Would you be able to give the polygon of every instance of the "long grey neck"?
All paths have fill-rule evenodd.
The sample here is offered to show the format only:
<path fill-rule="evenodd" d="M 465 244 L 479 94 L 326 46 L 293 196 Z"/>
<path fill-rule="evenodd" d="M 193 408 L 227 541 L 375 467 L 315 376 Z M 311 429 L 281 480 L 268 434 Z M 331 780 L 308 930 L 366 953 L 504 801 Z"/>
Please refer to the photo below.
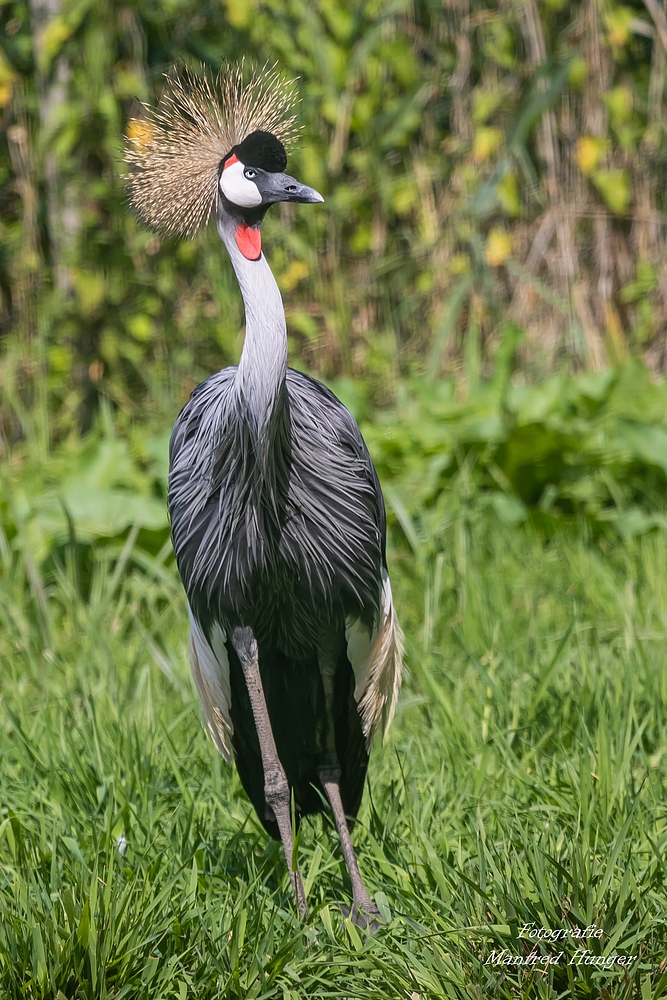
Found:
<path fill-rule="evenodd" d="M 236 378 L 236 389 L 242 400 L 259 442 L 268 444 L 273 416 L 284 385 L 287 365 L 287 339 L 285 315 L 281 295 L 274 277 L 263 253 L 258 261 L 247 260 L 239 250 L 235 240 L 236 222 L 220 211 L 217 222 L 218 232 L 226 247 L 236 274 L 245 305 L 246 327 L 245 338 Z"/>

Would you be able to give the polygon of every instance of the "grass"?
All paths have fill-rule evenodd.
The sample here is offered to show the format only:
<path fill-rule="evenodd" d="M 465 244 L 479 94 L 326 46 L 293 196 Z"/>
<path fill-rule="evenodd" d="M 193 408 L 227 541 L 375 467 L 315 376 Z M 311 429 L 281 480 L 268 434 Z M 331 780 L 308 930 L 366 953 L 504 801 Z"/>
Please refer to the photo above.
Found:
<path fill-rule="evenodd" d="M 408 637 L 409 673 L 389 741 L 373 750 L 369 784 L 354 837 L 366 882 L 391 920 L 374 938 L 364 940 L 339 912 L 351 892 L 333 830 L 321 821 L 304 823 L 298 843 L 312 916 L 305 928 L 296 918 L 280 849 L 263 834 L 234 773 L 227 769 L 203 734 L 187 665 L 185 604 L 173 567 L 161 557 L 134 557 L 132 535 L 123 550 L 95 549 L 89 592 L 84 600 L 67 547 L 49 580 L 6 544 L 0 545 L 4 571 L 0 594 L 1 727 L 0 732 L 0 990 L 2 997 L 95 998 L 358 998 L 381 1000 L 452 997 L 662 997 L 667 993 L 664 861 L 667 845 L 667 533 L 658 531 L 618 546 L 588 543 L 584 533 L 562 531 L 545 544 L 528 526 L 510 529 L 485 509 L 458 503 L 440 535 L 440 553 L 420 560 L 394 539 L 392 564 L 397 600 Z M 587 940 L 592 954 L 633 956 L 629 969 L 572 965 L 577 942 L 537 945 L 541 955 L 564 953 L 559 964 L 533 967 L 499 964 L 507 954 L 528 956 L 535 943 L 520 932 L 530 922 L 546 928 L 601 928 L 604 936 Z"/>

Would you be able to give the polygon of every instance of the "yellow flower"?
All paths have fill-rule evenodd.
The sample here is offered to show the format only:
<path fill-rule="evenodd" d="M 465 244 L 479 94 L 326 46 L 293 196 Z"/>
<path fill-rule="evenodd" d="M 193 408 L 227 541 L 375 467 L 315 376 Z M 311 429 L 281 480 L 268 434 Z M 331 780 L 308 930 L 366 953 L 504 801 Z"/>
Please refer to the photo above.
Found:
<path fill-rule="evenodd" d="M 613 48 L 621 48 L 625 46 L 630 38 L 631 30 L 631 24 L 635 16 L 635 12 L 631 8 L 625 7 L 619 7 L 605 15 L 604 19 L 608 34 L 609 42 Z"/>
<path fill-rule="evenodd" d="M 148 121 L 140 119 L 131 119 L 128 124 L 127 129 L 127 135 L 134 146 L 140 149 L 149 145 L 153 138 L 153 127 Z"/>
<path fill-rule="evenodd" d="M 11 99 L 15 77 L 14 73 L 11 66 L 0 49 L 0 108 L 4 108 L 8 104 Z"/>
<path fill-rule="evenodd" d="M 232 27 L 241 30 L 247 27 L 253 15 L 255 4 L 246 0 L 223 0 L 223 5 L 226 11 L 227 19 Z"/>
<path fill-rule="evenodd" d="M 503 133 L 499 128 L 483 127 L 477 130 L 474 137 L 473 146 L 473 159 L 478 163 L 486 161 L 500 145 L 502 141 Z"/>
<path fill-rule="evenodd" d="M 589 176 L 596 170 L 605 151 L 607 145 L 605 140 L 588 136 L 583 136 L 578 139 L 575 154 L 576 161 L 581 173 L 585 176 Z"/>
<path fill-rule="evenodd" d="M 292 291 L 297 285 L 302 280 L 308 276 L 309 272 L 307 264 L 303 261 L 295 260 L 290 265 L 281 280 L 281 286 L 287 292 Z"/>
<path fill-rule="evenodd" d="M 501 266 L 511 254 L 512 246 L 512 237 L 504 230 L 498 227 L 494 227 L 490 232 L 488 236 L 485 251 L 485 259 L 488 264 L 493 267 Z"/>

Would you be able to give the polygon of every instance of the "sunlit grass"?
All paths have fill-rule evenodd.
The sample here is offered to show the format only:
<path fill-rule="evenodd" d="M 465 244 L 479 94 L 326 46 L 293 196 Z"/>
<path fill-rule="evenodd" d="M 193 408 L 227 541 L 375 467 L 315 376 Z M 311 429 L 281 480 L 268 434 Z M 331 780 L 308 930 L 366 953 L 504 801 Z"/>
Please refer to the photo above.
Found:
<path fill-rule="evenodd" d="M 374 938 L 365 940 L 341 917 L 339 903 L 349 901 L 349 886 L 333 831 L 319 820 L 303 824 L 299 846 L 312 916 L 305 928 L 297 921 L 280 849 L 263 834 L 233 772 L 227 770 L 203 734 L 187 669 L 185 603 L 173 569 L 143 555 L 140 567 L 127 547 L 120 566 L 99 550 L 87 601 L 80 599 L 67 557 L 50 581 L 4 545 L 4 580 L 0 596 L 2 707 L 0 794 L 0 989 L 8 997 L 266 998 L 541 997 L 572 996 L 662 997 L 667 976 L 660 968 L 667 938 L 663 867 L 667 838 L 665 706 L 667 702 L 667 536 L 659 532 L 605 553 L 576 537 L 556 537 L 546 545 L 526 528 L 511 530 L 486 515 L 458 512 L 442 535 L 438 556 L 393 549 L 395 592 L 409 640 L 409 674 L 390 741 L 373 752 L 368 787 L 355 836 L 364 877 L 392 919 Z M 534 943 L 518 934 L 531 920 L 538 927 L 601 927 L 604 937 L 588 941 L 593 953 L 637 956 L 628 971 L 568 965 L 576 944 L 539 946 L 541 954 L 566 952 L 559 966 L 529 970 L 491 964 L 494 949 L 528 956 Z"/>

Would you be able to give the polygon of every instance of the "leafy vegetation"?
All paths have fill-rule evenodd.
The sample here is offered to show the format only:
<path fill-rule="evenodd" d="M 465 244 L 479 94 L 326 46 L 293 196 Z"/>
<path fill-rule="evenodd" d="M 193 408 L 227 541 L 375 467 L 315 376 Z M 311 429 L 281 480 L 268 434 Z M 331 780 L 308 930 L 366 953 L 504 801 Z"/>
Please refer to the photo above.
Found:
<path fill-rule="evenodd" d="M 234 285 L 215 236 L 178 244 L 141 231 L 126 209 L 120 154 L 128 118 L 160 93 L 164 71 L 177 60 L 214 67 L 242 52 L 257 62 L 273 61 L 300 80 L 304 133 L 291 158 L 294 172 L 325 193 L 326 208 L 286 210 L 268 220 L 266 244 L 288 302 L 293 356 L 328 377 L 364 377 L 376 399 L 385 403 L 401 370 L 486 372 L 508 315 L 526 334 L 521 363 L 534 373 L 565 361 L 600 369 L 642 352 L 655 370 L 664 368 L 667 275 L 664 250 L 666 20 L 657 0 L 493 3 L 450 0 L 446 3 L 328 0 L 309 5 L 290 0 L 232 0 L 210 5 L 185 0 L 118 7 L 107 0 L 5 0 L 0 9 L 2 244 L 0 259 L 0 335 L 19 340 L 21 392 L 29 394 L 34 364 L 48 366 L 53 429 L 63 435 L 75 421 L 89 427 L 101 392 L 125 413 L 142 414 L 168 378 L 181 400 L 204 373 L 236 358 L 242 317 Z"/>
<path fill-rule="evenodd" d="M 0 993 L 49 1000 L 363 997 L 378 1000 L 589 997 L 658 1000 L 667 994 L 665 896 L 667 725 L 667 389 L 663 381 L 667 279 L 664 249 L 666 19 L 656 0 L 517 3 L 255 0 L 118 5 L 102 0 L 4 0 L 0 13 Z M 142 232 L 126 210 L 120 151 L 128 117 L 159 94 L 163 71 L 176 60 L 215 67 L 242 52 L 300 77 L 304 134 L 292 156 L 294 173 L 326 194 L 323 208 L 276 211 L 267 218 L 265 244 L 287 302 L 291 361 L 326 378 L 360 421 L 386 490 L 393 589 L 407 637 L 409 670 L 388 744 L 373 751 L 369 786 L 355 834 L 363 873 L 387 922 L 375 938 L 364 939 L 339 911 L 350 892 L 337 842 L 327 822 L 303 823 L 299 842 L 312 918 L 298 923 L 278 846 L 267 841 L 238 783 L 204 737 L 187 662 L 187 615 L 168 537 L 165 504 L 167 433 L 195 383 L 239 356 L 243 311 L 233 276 L 214 234 L 179 244 Z M 577 946 L 532 940 L 524 926 L 602 930 L 587 942 L 592 956 L 630 956 L 610 969 L 573 962 Z M 539 955 L 532 967 L 502 959 Z"/>
<path fill-rule="evenodd" d="M 462 492 L 493 510 L 510 528 L 529 520 L 544 536 L 550 536 L 559 526 L 577 530 L 582 528 L 597 537 L 631 536 L 667 524 L 664 517 L 667 482 L 667 396 L 665 384 L 653 385 L 644 367 L 634 366 L 571 378 L 557 373 L 541 384 L 527 385 L 520 379 L 506 379 L 500 366 L 494 379 L 465 400 L 453 381 L 405 385 L 395 409 L 377 414 L 364 428 L 399 521 L 404 524 L 406 510 L 416 519 L 422 546 L 439 546 L 440 525 L 447 522 L 445 511 Z M 417 555 L 412 528 L 405 529 Z"/>
<path fill-rule="evenodd" d="M 521 997 L 663 995 L 665 848 L 667 534 L 658 531 L 602 554 L 560 532 L 547 546 L 531 529 L 511 530 L 488 509 L 471 514 L 463 501 L 442 533 L 439 556 L 431 565 L 395 552 L 392 565 L 409 644 L 410 673 L 390 742 L 373 754 L 370 785 L 355 836 L 365 876 L 391 921 L 374 939 L 363 941 L 337 910 L 349 891 L 333 831 L 320 822 L 304 824 L 299 843 L 314 917 L 304 930 L 297 921 L 277 844 L 268 843 L 233 773 L 226 770 L 202 731 L 187 668 L 184 600 L 174 573 L 159 557 L 136 556 L 132 537 L 122 552 L 96 551 L 87 601 L 80 598 L 74 553 L 68 552 L 49 583 L 28 559 L 6 563 L 0 608 L 3 701 L 0 840 L 0 982 L 7 997 L 374 997 Z M 531 920 L 538 926 L 603 928 L 592 952 L 637 956 L 629 971 L 554 965 L 546 974 L 490 965 L 493 949 L 528 955 L 534 944 L 518 934 Z"/>
<path fill-rule="evenodd" d="M 35 439 L 15 451 L 3 488 L 0 609 L 3 720 L 0 729 L 0 985 L 5 996 L 175 998 L 446 997 L 661 997 L 667 989 L 664 866 L 667 832 L 664 792 L 667 762 L 667 533 L 664 516 L 664 386 L 653 386 L 640 367 L 528 387 L 505 377 L 454 403 L 455 386 L 413 384 L 392 410 L 363 423 L 384 482 L 390 510 L 390 559 L 396 597 L 408 640 L 409 670 L 389 743 L 374 750 L 368 788 L 355 836 L 365 877 L 389 923 L 367 941 L 339 913 L 350 889 L 333 829 L 319 820 L 303 824 L 299 844 L 313 916 L 305 928 L 298 923 L 278 845 L 267 841 L 239 784 L 203 735 L 187 662 L 187 614 L 164 523 L 164 435 L 122 436 L 107 411 L 85 439 L 69 438 L 38 467 Z M 602 928 L 603 938 L 588 941 L 592 955 L 634 956 L 628 969 L 572 965 L 577 944 L 537 946 L 539 956 L 566 952 L 560 963 L 531 969 L 495 964 L 500 953 L 528 957 L 536 946 L 521 930 L 532 921 L 537 927 Z M 365 404 L 352 384 L 336 386 L 362 418 Z"/>
<path fill-rule="evenodd" d="M 667 488 L 667 385 L 653 383 L 646 369 L 637 363 L 618 369 L 569 377 L 556 373 L 543 383 L 529 385 L 509 372 L 510 352 L 505 366 L 497 364 L 495 377 L 468 396 L 454 380 L 404 382 L 392 407 L 374 411 L 362 384 L 340 379 L 333 386 L 360 422 L 387 493 L 390 519 L 415 557 L 438 552 L 452 512 L 464 499 L 480 510 L 490 510 L 509 528 L 530 522 L 546 539 L 559 529 L 588 532 L 602 544 L 667 527 L 665 496 Z M 0 518 L 8 543 L 29 551 L 36 565 L 50 564 L 72 546 L 86 563 L 93 548 L 110 544 L 118 551 L 131 529 L 136 553 L 170 555 L 166 509 L 166 485 L 169 429 L 175 415 L 161 412 L 130 430 L 114 423 L 109 406 L 104 406 L 93 431 L 82 437 L 72 434 L 55 448 L 17 446 L 1 475 Z M 513 329 L 506 336 L 509 352 L 517 346 Z"/>

